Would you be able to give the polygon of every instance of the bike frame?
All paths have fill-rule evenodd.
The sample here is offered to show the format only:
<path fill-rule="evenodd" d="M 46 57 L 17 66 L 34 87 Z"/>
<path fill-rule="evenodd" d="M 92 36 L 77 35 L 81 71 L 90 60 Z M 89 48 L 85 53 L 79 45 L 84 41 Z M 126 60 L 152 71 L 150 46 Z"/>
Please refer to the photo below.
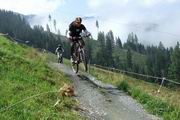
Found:
<path fill-rule="evenodd" d="M 81 41 L 82 37 L 74 40 L 72 45 L 73 49 L 73 56 L 75 53 L 75 55 L 77 62 L 72 64 L 73 71 L 76 73 L 77 73 L 79 69 L 79 65 L 82 61 L 84 64 L 85 71 L 87 71 L 87 63 L 85 57 L 85 53 L 83 48 L 81 48 L 81 44 L 80 39 Z M 75 67 L 77 68 L 74 68 Z"/>

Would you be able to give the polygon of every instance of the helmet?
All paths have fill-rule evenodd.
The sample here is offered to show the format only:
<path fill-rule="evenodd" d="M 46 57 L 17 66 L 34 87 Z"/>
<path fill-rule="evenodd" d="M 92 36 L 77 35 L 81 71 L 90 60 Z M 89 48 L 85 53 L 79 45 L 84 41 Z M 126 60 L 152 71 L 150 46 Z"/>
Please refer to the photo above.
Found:
<path fill-rule="evenodd" d="M 59 45 L 58 43 L 58 47 L 61 47 L 60 43 Z"/>
<path fill-rule="evenodd" d="M 77 17 L 75 20 L 76 23 L 81 23 L 82 22 L 82 18 L 81 17 Z"/>

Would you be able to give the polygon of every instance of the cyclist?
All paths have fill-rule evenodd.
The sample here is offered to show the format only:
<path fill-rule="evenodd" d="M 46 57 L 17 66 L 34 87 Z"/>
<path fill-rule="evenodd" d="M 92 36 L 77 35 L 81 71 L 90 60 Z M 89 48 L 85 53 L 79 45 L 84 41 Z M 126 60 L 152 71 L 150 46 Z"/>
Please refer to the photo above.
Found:
<path fill-rule="evenodd" d="M 58 62 L 62 63 L 63 61 L 63 54 L 64 50 L 60 44 L 59 44 L 55 51 L 55 54 L 57 54 L 58 60 Z"/>
<path fill-rule="evenodd" d="M 75 21 L 72 22 L 69 26 L 69 37 L 71 44 L 71 62 L 74 62 L 72 55 L 73 57 L 73 47 L 72 47 L 74 39 L 78 37 L 81 37 L 81 34 L 83 30 L 87 38 L 88 37 L 91 35 L 88 31 L 87 31 L 85 26 L 82 24 L 81 25 L 82 21 L 82 18 L 81 17 L 77 17 L 75 20 Z M 83 39 L 79 39 L 81 44 L 82 49 L 85 45 L 85 43 Z"/>

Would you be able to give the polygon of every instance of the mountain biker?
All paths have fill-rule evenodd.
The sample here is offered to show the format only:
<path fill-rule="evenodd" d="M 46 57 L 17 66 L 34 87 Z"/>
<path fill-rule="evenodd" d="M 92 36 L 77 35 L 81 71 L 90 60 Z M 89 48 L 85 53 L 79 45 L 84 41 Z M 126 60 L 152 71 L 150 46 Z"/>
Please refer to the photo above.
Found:
<path fill-rule="evenodd" d="M 72 46 L 75 39 L 75 38 L 80 37 L 81 37 L 81 34 L 83 30 L 87 38 L 88 37 L 91 35 L 87 30 L 86 28 L 82 23 L 81 25 L 82 21 L 82 18 L 81 17 L 77 17 L 75 20 L 75 21 L 72 22 L 69 26 L 69 37 L 71 44 L 71 62 L 74 62 L 73 59 L 72 55 L 73 57 L 73 47 Z M 81 44 L 82 49 L 85 45 L 85 43 L 83 39 L 81 39 L 83 38 L 79 39 Z"/>
<path fill-rule="evenodd" d="M 55 54 L 57 54 L 58 60 L 58 62 L 60 58 L 62 63 L 62 55 L 64 51 L 64 50 L 60 44 L 59 44 L 55 51 Z"/>

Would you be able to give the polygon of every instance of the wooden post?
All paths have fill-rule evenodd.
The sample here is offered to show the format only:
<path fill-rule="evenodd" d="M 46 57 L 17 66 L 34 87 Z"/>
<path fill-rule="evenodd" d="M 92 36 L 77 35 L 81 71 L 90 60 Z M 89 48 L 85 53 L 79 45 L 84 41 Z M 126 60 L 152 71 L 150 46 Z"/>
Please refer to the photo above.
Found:
<path fill-rule="evenodd" d="M 158 93 L 159 93 L 162 86 L 164 82 L 165 78 L 166 77 L 163 77 L 161 83 L 160 88 L 159 86 Z"/>

